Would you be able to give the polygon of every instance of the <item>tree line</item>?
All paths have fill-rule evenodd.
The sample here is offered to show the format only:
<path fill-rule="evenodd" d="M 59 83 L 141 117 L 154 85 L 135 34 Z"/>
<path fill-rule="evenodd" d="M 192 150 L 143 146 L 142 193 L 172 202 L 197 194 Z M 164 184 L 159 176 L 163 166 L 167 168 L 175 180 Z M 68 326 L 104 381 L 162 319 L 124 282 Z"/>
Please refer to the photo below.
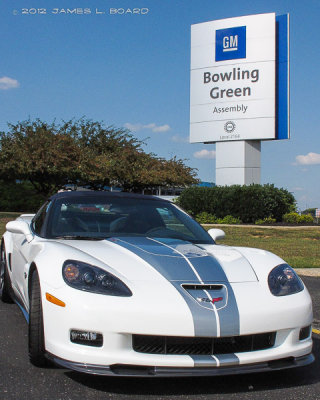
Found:
<path fill-rule="evenodd" d="M 155 154 L 144 151 L 145 142 L 138 139 L 128 130 L 111 126 L 105 126 L 104 123 L 82 118 L 77 120 L 48 123 L 39 119 L 19 122 L 15 124 L 8 124 L 8 132 L 0 132 L 0 181 L 5 182 L 28 182 L 34 188 L 35 192 L 45 197 L 68 185 L 84 186 L 92 189 L 99 190 L 109 186 L 120 186 L 125 191 L 140 191 L 144 189 L 159 186 L 163 187 L 192 185 L 198 182 L 196 170 L 186 165 L 184 160 L 174 157 L 169 160 L 159 157 Z"/>

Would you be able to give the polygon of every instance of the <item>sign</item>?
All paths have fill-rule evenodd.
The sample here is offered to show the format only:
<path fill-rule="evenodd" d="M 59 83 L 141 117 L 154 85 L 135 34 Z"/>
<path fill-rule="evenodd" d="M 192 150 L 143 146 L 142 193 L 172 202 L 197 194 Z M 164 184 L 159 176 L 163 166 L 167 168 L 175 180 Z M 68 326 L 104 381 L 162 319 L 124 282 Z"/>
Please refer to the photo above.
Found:
<path fill-rule="evenodd" d="M 256 140 L 277 139 L 279 127 L 276 123 L 279 87 L 276 76 L 277 65 L 276 60 L 276 15 L 271 13 L 213 21 L 192 25 L 191 30 L 191 75 L 190 98 L 190 142 L 211 142 L 239 140 Z M 288 107 L 288 102 L 281 102 L 283 107 Z M 283 132 L 281 138 L 287 138 Z M 289 62 L 287 58 L 282 61 Z M 282 125 L 286 122 L 284 117 Z M 285 71 L 282 64 L 282 71 Z"/>
<path fill-rule="evenodd" d="M 316 218 L 320 218 L 320 209 L 316 209 L 315 214 Z"/>

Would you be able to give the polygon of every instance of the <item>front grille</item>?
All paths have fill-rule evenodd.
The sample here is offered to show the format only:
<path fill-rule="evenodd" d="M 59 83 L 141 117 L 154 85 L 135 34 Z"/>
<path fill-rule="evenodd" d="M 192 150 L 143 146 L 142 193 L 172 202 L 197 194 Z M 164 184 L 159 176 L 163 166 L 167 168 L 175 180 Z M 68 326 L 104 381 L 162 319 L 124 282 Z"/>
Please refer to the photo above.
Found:
<path fill-rule="evenodd" d="M 161 336 L 139 335 L 133 335 L 132 339 L 134 351 L 142 353 L 155 354 L 197 355 L 212 355 L 245 352 L 267 349 L 274 346 L 276 333 L 274 332 L 260 334 L 239 336 L 214 338 L 200 337 L 181 337 Z"/>

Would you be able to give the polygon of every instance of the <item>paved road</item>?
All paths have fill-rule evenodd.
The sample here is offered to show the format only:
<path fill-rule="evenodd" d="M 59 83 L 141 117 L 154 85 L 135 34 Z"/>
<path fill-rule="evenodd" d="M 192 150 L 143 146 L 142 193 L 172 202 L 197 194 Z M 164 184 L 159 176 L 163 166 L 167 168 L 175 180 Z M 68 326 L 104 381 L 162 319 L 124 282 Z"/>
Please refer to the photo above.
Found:
<path fill-rule="evenodd" d="M 77 373 L 57 368 L 37 369 L 29 364 L 27 352 L 27 326 L 21 313 L 17 306 L 0 303 L 0 400 L 78 400 L 91 399 L 95 400 L 106 399 L 118 400 L 122 399 L 139 400 L 171 399 L 196 400 L 210 399 L 229 400 L 235 399 L 242 400 L 306 400 L 310 399 L 320 400 L 320 335 L 314 335 L 314 353 L 317 359 L 312 365 L 298 369 L 260 374 L 242 375 L 231 377 L 160 379 L 114 378 L 96 377 Z M 320 320 L 320 278 L 312 277 L 303 278 L 313 297 L 316 320 Z"/>
<path fill-rule="evenodd" d="M 320 330 L 320 277 L 315 278 L 307 276 L 301 276 L 310 293 L 312 297 L 313 302 L 314 318 L 314 327 L 318 330 Z M 320 368 L 319 370 L 319 376 L 320 374 Z M 319 354 L 319 359 L 320 357 L 320 352 Z M 319 398 L 320 400 L 320 396 L 319 394 Z M 320 340 L 320 335 L 319 338 Z"/>

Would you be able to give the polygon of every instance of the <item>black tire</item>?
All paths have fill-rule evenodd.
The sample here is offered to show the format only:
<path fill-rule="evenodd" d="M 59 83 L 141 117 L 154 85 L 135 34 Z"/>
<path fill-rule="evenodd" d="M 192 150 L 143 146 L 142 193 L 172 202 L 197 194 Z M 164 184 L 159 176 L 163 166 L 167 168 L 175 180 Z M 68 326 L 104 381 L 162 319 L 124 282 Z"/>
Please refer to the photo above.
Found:
<path fill-rule="evenodd" d="M 29 351 L 29 360 L 34 366 L 41 367 L 48 365 L 48 362 L 45 356 L 45 343 L 44 338 L 43 315 L 42 310 L 41 291 L 38 273 L 35 269 L 32 275 L 31 280 L 31 290 L 30 297 L 29 318 L 28 337 Z"/>
<path fill-rule="evenodd" d="M 11 290 L 11 285 L 10 278 L 8 272 L 6 259 L 6 255 L 5 246 L 3 242 L 1 245 L 0 272 L 0 295 L 2 302 L 7 303 L 13 303 L 13 301 L 10 294 Z"/>

